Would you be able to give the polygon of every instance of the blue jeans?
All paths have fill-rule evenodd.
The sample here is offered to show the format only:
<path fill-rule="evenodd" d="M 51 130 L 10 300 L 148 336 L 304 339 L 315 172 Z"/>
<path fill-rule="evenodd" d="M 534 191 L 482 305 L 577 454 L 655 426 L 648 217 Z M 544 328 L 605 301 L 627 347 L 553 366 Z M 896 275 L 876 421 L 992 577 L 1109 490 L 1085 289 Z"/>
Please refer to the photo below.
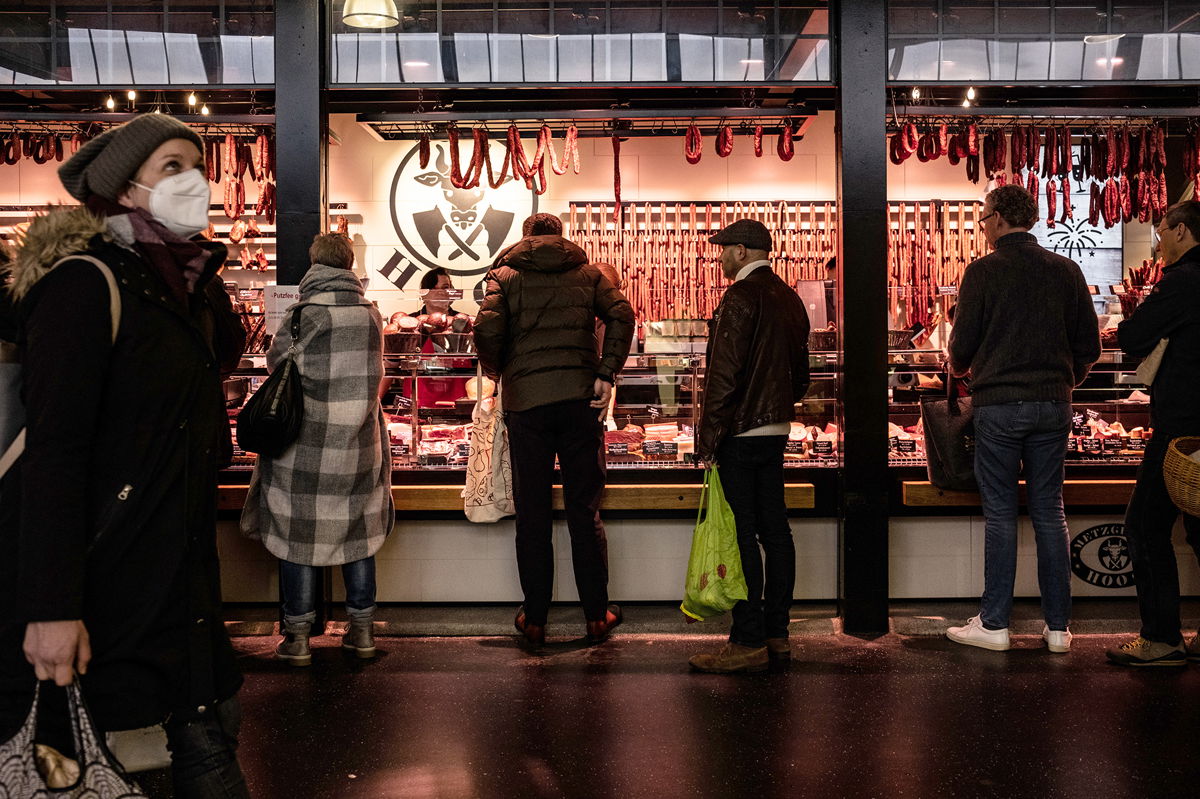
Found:
<path fill-rule="evenodd" d="M 1067 630 L 1071 611 L 1069 539 L 1062 499 L 1066 447 L 1070 432 L 1071 410 L 1068 402 L 1029 401 L 975 407 L 974 416 L 976 441 L 975 466 L 985 520 L 985 586 L 981 604 L 981 620 L 986 629 L 1001 629 L 1009 627 L 1017 560 L 1018 481 L 1023 471 L 1026 483 L 1027 507 L 1035 534 L 1038 564 L 1038 578 L 1044 619 L 1050 630 Z"/>
<path fill-rule="evenodd" d="M 208 708 L 201 716 L 184 719 L 172 716 L 164 725 L 172 760 L 171 767 L 174 795 L 179 799 L 248 799 L 249 793 L 236 758 L 237 741 L 241 720 L 241 709 L 236 696 Z"/>
<path fill-rule="evenodd" d="M 311 622 L 310 613 L 315 615 L 316 601 L 316 584 L 321 568 L 280 560 L 280 569 L 282 604 L 285 619 L 306 620 Z M 376 583 L 374 556 L 341 565 L 346 590 L 346 606 L 351 615 L 356 611 L 373 611 L 375 607 Z"/>

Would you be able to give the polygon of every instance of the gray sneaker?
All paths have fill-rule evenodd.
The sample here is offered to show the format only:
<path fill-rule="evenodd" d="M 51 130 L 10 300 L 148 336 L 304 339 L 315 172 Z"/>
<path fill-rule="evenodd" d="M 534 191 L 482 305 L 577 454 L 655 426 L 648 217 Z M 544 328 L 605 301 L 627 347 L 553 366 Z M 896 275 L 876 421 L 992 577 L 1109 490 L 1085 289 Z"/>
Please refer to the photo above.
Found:
<path fill-rule="evenodd" d="M 1200 632 L 1187 643 L 1186 648 L 1187 659 L 1194 662 L 1200 662 Z"/>
<path fill-rule="evenodd" d="M 1187 654 L 1182 643 L 1174 645 L 1151 641 L 1139 636 L 1122 645 L 1108 650 L 1107 655 L 1108 659 L 1115 664 L 1136 667 L 1181 667 L 1187 664 Z"/>
<path fill-rule="evenodd" d="M 373 613 L 355 616 L 351 616 L 342 639 L 342 646 L 344 650 L 351 651 L 360 659 L 370 659 L 375 657 L 376 651 L 373 636 Z"/>

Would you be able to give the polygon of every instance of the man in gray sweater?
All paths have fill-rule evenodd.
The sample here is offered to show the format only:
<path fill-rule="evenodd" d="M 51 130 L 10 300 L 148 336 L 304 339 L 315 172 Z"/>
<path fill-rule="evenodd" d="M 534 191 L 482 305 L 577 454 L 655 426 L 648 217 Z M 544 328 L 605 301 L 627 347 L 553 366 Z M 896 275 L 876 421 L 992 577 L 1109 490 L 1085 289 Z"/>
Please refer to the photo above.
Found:
<path fill-rule="evenodd" d="M 1008 629 L 1017 559 L 1018 482 L 1023 470 L 1030 518 L 1035 532 L 1045 640 L 1051 652 L 1067 652 L 1070 647 L 1069 619 L 1071 606 L 1068 534 L 1062 500 L 1063 469 L 1072 416 L 1070 397 L 1101 353 L 1097 319 L 1086 282 L 1077 263 L 1042 248 L 1028 231 L 1038 220 L 1035 198 L 1020 186 L 1003 186 L 987 194 L 980 223 L 993 252 L 969 265 L 963 274 L 949 347 L 950 369 L 956 375 L 970 374 L 975 428 L 975 468 L 985 519 L 985 584 L 980 613 L 962 626 L 948 629 L 948 638 L 959 643 L 1000 651 L 1010 649 Z"/>

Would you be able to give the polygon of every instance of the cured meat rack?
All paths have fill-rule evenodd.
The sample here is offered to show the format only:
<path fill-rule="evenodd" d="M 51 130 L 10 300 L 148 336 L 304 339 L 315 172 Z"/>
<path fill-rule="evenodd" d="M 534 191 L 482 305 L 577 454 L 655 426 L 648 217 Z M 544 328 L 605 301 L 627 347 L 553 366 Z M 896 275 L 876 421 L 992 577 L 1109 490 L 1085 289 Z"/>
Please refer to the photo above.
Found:
<path fill-rule="evenodd" d="M 569 204 L 566 235 L 582 247 L 593 261 L 615 265 L 639 321 L 710 318 L 727 284 L 717 265 L 717 248 L 706 239 L 736 218 L 758 219 L 772 231 L 777 249 L 772 255 L 773 266 L 786 282 L 826 279 L 826 263 L 836 254 L 838 218 L 834 202 L 636 202 L 623 204 L 620 223 L 615 221 L 612 202 L 576 202 Z M 956 284 L 965 266 L 986 251 L 978 221 L 982 204 L 977 201 L 935 201 L 889 203 L 889 287 L 912 287 L 905 292 L 912 300 L 906 305 L 912 321 L 928 321 L 939 288 Z"/>

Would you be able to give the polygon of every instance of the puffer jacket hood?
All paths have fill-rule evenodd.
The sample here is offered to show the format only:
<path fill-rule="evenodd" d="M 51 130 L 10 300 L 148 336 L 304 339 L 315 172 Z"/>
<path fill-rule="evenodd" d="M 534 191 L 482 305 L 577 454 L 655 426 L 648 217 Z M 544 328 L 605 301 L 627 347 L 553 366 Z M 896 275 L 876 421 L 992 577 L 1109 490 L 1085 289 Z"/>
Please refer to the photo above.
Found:
<path fill-rule="evenodd" d="M 527 236 L 501 254 L 497 261 L 497 266 L 504 266 L 523 271 L 533 271 L 549 273 L 559 273 L 578 267 L 588 262 L 588 256 L 579 246 L 559 235 Z"/>
<path fill-rule="evenodd" d="M 299 288 L 302 302 L 321 305 L 369 305 L 361 281 L 351 270 L 319 264 L 313 264 L 302 279 Z"/>
<path fill-rule="evenodd" d="M 13 282 L 11 292 L 14 299 L 18 301 L 63 258 L 87 250 L 93 239 L 98 235 L 106 240 L 110 240 L 105 219 L 96 215 L 84 206 L 54 210 L 33 220 L 21 240 L 15 260 L 12 265 Z"/>

